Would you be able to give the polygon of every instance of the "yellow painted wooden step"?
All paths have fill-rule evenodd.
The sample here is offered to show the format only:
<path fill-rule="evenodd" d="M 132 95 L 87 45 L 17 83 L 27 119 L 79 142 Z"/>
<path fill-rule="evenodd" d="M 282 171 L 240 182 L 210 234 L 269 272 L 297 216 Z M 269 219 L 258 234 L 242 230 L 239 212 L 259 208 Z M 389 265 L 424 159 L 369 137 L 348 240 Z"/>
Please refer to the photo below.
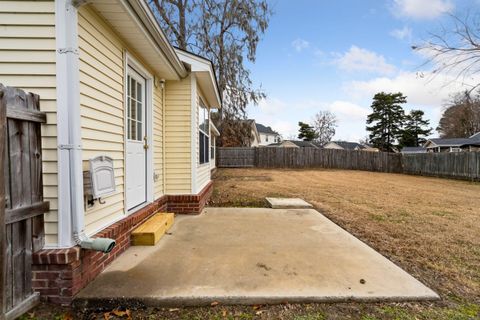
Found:
<path fill-rule="evenodd" d="M 156 244 L 165 233 L 167 231 L 170 229 L 174 222 L 174 213 L 164 213 L 160 212 L 157 213 L 146 221 L 132 232 L 131 241 L 133 246 L 152 246 Z"/>

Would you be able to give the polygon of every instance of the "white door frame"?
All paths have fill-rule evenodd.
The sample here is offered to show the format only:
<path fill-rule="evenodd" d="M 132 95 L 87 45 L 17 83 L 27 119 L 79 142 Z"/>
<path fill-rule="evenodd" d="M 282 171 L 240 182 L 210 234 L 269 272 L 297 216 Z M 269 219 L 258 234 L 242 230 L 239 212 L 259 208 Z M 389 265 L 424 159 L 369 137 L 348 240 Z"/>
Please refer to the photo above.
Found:
<path fill-rule="evenodd" d="M 145 69 L 141 63 L 126 51 L 124 51 L 124 114 L 124 194 L 124 214 L 128 215 L 153 202 L 153 123 L 153 75 Z M 129 211 L 126 204 L 127 202 L 126 171 L 127 166 L 126 162 L 127 156 L 127 115 L 127 77 L 129 68 L 131 68 L 140 75 L 145 78 L 146 82 L 145 105 L 145 122 L 148 148 L 146 154 L 146 202 L 142 205 L 138 206 Z"/>

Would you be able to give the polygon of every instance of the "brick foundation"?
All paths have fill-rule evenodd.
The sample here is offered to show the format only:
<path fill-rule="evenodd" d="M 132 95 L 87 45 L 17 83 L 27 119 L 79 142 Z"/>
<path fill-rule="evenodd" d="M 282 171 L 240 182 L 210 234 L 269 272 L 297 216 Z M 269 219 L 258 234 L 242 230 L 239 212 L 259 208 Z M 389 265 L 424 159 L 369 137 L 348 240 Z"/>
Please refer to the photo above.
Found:
<path fill-rule="evenodd" d="M 209 182 L 209 184 L 203 188 L 203 189 L 199 194 L 195 195 L 168 195 L 168 204 L 167 211 L 172 212 L 186 214 L 198 214 L 202 211 L 210 197 L 213 191 L 213 182 Z"/>
<path fill-rule="evenodd" d="M 76 247 L 65 249 L 45 249 L 33 254 L 33 263 L 32 267 L 33 277 L 32 283 L 34 290 L 40 293 L 43 300 L 56 304 L 69 305 L 76 294 L 90 282 L 124 251 L 130 247 L 130 240 L 131 232 L 139 225 L 158 211 L 165 211 L 184 214 L 198 214 L 202 211 L 213 191 L 213 184 L 211 181 L 198 195 L 171 195 L 165 196 L 99 232 L 93 237 L 106 237 L 116 240 L 116 245 L 112 252 L 106 254 L 94 251 L 86 250 Z"/>

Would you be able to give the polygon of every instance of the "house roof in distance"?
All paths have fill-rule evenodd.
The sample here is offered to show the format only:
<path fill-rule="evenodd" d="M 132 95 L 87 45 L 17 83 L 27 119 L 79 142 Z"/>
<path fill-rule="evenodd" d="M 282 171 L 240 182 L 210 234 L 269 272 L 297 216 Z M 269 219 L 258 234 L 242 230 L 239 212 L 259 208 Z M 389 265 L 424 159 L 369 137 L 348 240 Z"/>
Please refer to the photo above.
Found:
<path fill-rule="evenodd" d="M 403 153 L 419 153 L 426 152 L 427 150 L 426 148 L 422 147 L 405 147 L 400 151 Z"/>
<path fill-rule="evenodd" d="M 269 126 L 268 127 L 259 123 L 256 123 L 256 127 L 258 132 L 260 133 L 271 134 L 279 134 L 275 131 Z"/>
<path fill-rule="evenodd" d="M 356 148 L 361 149 L 366 149 L 364 148 L 366 147 L 361 144 L 356 142 L 338 141 L 331 141 L 346 150 L 355 150 Z"/>
<path fill-rule="evenodd" d="M 440 138 L 429 139 L 430 143 L 431 141 L 435 146 L 444 147 L 454 147 L 463 145 L 468 144 L 473 142 L 473 139 L 467 138 L 448 138 L 444 139 Z"/>
<path fill-rule="evenodd" d="M 318 149 L 322 149 L 323 147 L 319 144 L 311 141 L 293 140 L 283 140 L 282 142 L 278 143 L 273 143 L 268 145 L 268 147 L 277 147 L 284 146 L 290 144 L 292 144 L 296 146 L 301 148 L 306 147 L 314 148 Z"/>
<path fill-rule="evenodd" d="M 476 143 L 477 141 L 480 142 L 480 132 L 477 132 L 477 133 L 471 136 L 470 135 L 470 139 L 473 139 Z"/>
<path fill-rule="evenodd" d="M 300 147 L 309 147 L 318 148 L 314 143 L 310 141 L 294 140 L 288 140 L 291 142 Z"/>

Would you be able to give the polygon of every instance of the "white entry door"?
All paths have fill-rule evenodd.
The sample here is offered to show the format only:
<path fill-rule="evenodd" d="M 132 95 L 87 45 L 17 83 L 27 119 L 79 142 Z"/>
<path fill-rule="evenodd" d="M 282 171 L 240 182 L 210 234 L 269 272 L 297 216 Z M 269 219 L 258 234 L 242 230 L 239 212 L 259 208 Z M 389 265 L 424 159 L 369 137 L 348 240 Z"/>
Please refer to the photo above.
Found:
<path fill-rule="evenodd" d="M 146 80 L 134 70 L 129 68 L 127 79 L 127 126 L 126 131 L 127 135 L 126 144 L 126 201 L 127 209 L 129 210 L 141 204 L 146 202 L 147 196 L 146 171 L 146 163 L 147 145 L 145 113 L 146 97 Z"/>

